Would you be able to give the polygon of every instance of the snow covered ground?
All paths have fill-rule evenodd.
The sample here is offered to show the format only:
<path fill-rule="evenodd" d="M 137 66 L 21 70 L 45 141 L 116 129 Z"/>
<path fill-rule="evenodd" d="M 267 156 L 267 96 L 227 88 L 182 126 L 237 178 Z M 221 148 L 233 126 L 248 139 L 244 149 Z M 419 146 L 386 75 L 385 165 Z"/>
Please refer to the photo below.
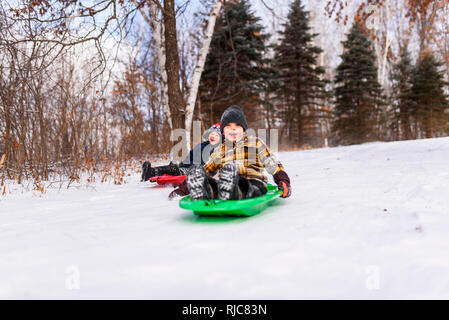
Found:
<path fill-rule="evenodd" d="M 449 138 L 387 143 L 371 143 L 358 146 L 280 153 L 280 158 L 292 179 L 293 196 L 255 217 L 226 219 L 200 218 L 179 208 L 177 201 L 167 201 L 169 189 L 139 182 L 138 174 L 127 184 L 119 186 L 100 184 L 94 189 L 51 190 L 41 198 L 29 193 L 3 196 L 0 202 L 0 298 L 58 298 L 62 299 L 99 298 L 235 299 L 384 298 L 449 298 Z"/>

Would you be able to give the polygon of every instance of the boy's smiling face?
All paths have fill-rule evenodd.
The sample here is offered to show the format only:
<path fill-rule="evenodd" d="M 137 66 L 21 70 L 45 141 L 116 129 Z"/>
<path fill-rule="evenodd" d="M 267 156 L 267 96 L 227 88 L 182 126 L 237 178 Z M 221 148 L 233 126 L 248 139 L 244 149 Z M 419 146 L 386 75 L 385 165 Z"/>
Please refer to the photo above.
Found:
<path fill-rule="evenodd" d="M 209 138 L 208 139 L 210 144 L 214 145 L 220 142 L 221 137 L 220 136 L 217 132 L 212 132 L 209 136 Z"/>
<path fill-rule="evenodd" d="M 235 123 L 228 123 L 223 129 L 223 133 L 224 135 L 226 140 L 229 141 L 235 142 L 239 140 L 243 137 L 244 133 L 244 131 L 243 127 Z"/>

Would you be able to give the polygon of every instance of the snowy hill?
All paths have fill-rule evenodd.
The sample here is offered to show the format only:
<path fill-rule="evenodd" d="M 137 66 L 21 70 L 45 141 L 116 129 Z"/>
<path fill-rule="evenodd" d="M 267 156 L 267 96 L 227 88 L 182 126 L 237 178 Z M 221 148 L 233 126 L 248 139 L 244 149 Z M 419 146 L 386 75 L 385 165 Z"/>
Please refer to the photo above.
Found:
<path fill-rule="evenodd" d="M 0 298 L 59 298 L 63 299 L 94 298 L 245 299 L 358 298 L 449 298 L 449 138 L 387 143 L 373 143 L 355 146 L 283 153 L 279 156 L 292 180 L 293 196 L 251 218 L 225 219 L 199 218 L 179 208 L 177 201 L 167 201 L 170 188 L 153 187 L 150 183 L 140 183 L 137 174 L 133 182 L 119 186 L 100 184 L 95 189 L 51 190 L 41 198 L 26 193 L 2 198 L 0 202 Z"/>

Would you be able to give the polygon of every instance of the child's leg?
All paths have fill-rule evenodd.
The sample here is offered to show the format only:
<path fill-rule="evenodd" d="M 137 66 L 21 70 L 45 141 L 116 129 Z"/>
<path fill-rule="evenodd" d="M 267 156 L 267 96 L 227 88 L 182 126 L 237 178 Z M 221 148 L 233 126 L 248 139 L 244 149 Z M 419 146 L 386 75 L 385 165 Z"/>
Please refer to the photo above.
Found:
<path fill-rule="evenodd" d="M 218 187 L 217 180 L 208 176 L 208 181 L 207 183 L 209 184 L 211 192 L 211 199 L 217 199 L 218 197 Z"/>
<path fill-rule="evenodd" d="M 167 174 L 175 176 L 183 175 L 184 174 L 180 168 L 174 163 L 172 162 L 171 161 L 169 165 L 154 167 L 152 167 L 150 162 L 145 162 L 142 166 L 142 181 L 146 181 L 150 178 L 156 176 L 160 176 L 164 174 Z"/>
<path fill-rule="evenodd" d="M 164 174 L 168 174 L 174 176 L 184 175 L 183 174 L 179 167 L 176 163 L 170 162 L 170 164 L 168 165 L 155 167 L 155 174 L 156 176 L 160 176 Z"/>
<path fill-rule="evenodd" d="M 219 182 L 217 182 L 218 190 L 218 199 L 227 200 L 239 200 L 249 198 L 257 197 L 266 194 L 267 190 L 266 186 L 263 182 L 256 179 L 248 179 L 239 176 L 237 165 L 228 163 L 224 166 L 220 174 Z"/>
<path fill-rule="evenodd" d="M 220 173 L 219 181 L 218 179 L 217 183 L 218 195 L 218 199 L 225 200 L 237 200 L 242 199 L 242 196 L 238 186 L 239 176 L 238 169 L 236 165 L 232 163 L 227 163 L 229 164 L 224 165 Z"/>
<path fill-rule="evenodd" d="M 210 179 L 207 174 L 202 165 L 195 165 L 191 167 L 187 176 L 186 183 L 192 200 L 205 200 L 212 199 L 214 194 L 213 189 L 211 185 Z"/>
<path fill-rule="evenodd" d="M 267 193 L 267 189 L 266 185 L 263 182 L 256 179 L 247 179 L 243 177 L 240 177 L 238 182 L 239 188 L 242 194 L 242 198 L 246 199 L 261 196 Z"/>

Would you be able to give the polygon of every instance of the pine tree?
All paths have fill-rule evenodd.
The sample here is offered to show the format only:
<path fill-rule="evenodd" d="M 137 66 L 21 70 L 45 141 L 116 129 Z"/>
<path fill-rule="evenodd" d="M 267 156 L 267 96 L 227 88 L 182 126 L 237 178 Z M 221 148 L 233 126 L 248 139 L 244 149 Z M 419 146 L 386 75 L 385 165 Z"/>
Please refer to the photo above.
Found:
<path fill-rule="evenodd" d="M 414 103 L 412 97 L 412 85 L 411 81 L 414 68 L 411 61 L 410 54 L 407 47 L 400 48 L 400 59 L 398 63 L 394 65 L 390 76 L 392 84 L 392 94 L 391 98 L 392 102 L 391 123 L 391 128 L 393 132 L 393 136 L 395 140 L 403 139 L 407 140 L 412 138 L 412 130 L 411 132 L 412 119 L 414 112 Z"/>
<path fill-rule="evenodd" d="M 416 132 L 416 137 L 421 137 L 430 138 L 443 135 L 448 133 L 448 127 L 449 115 L 448 117 L 449 105 L 448 98 L 443 90 L 448 84 L 444 79 L 443 71 L 438 70 L 444 63 L 437 62 L 432 53 L 425 53 L 418 62 L 412 78 L 412 97 L 415 104 Z"/>
<path fill-rule="evenodd" d="M 335 118 L 332 126 L 333 136 L 332 140 L 334 144 L 356 144 L 379 139 L 380 133 L 378 129 L 383 117 L 382 107 L 385 104 L 381 86 L 378 81 L 377 70 L 375 63 L 376 60 L 370 39 L 363 32 L 356 22 L 354 23 L 348 35 L 346 41 L 343 41 L 344 51 L 341 57 L 342 61 L 337 68 L 337 74 L 335 80 L 335 103 L 334 114 Z"/>
<path fill-rule="evenodd" d="M 262 104 L 261 93 L 267 91 L 267 81 L 272 75 L 272 71 L 267 67 L 268 61 L 263 57 L 267 49 L 265 43 L 268 36 L 263 33 L 263 26 L 259 23 L 260 19 L 254 15 L 247 0 L 240 0 L 227 4 L 217 22 L 215 31 L 212 38 L 210 49 L 200 83 L 200 100 L 203 117 L 208 119 L 210 123 L 218 121 L 222 113 L 227 107 L 233 104 L 240 105 L 245 112 L 250 125 L 255 123 L 260 105 Z"/>
<path fill-rule="evenodd" d="M 275 47 L 275 59 L 274 64 L 279 74 L 279 86 L 276 91 L 283 113 L 283 117 L 287 124 L 289 142 L 295 142 L 300 146 L 305 143 L 316 144 L 318 122 L 320 115 L 320 109 L 323 105 L 325 94 L 325 88 L 326 82 L 322 79 L 325 71 L 322 67 L 317 66 L 317 55 L 321 53 L 321 49 L 313 45 L 313 41 L 317 34 L 312 34 L 309 24 L 309 13 L 304 8 L 300 0 L 295 0 L 290 6 L 287 23 L 283 24 L 284 29 L 280 34 L 280 44 Z"/>

